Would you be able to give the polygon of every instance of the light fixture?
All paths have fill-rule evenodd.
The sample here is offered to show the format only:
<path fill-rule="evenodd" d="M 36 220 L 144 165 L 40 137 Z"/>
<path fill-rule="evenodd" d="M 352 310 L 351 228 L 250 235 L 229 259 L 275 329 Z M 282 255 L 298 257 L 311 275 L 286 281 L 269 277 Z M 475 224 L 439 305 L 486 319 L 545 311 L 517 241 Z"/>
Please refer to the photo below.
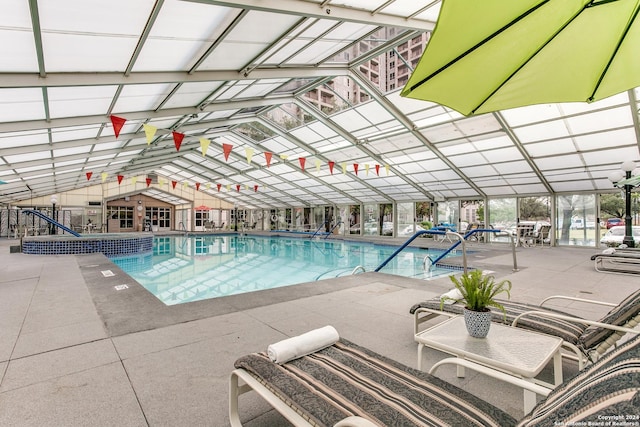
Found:
<path fill-rule="evenodd" d="M 55 234 L 56 230 L 56 226 L 54 223 L 56 220 L 56 205 L 58 201 L 57 197 L 55 194 L 51 196 L 50 200 L 52 204 L 52 214 L 51 219 L 54 221 L 49 223 L 49 234 L 51 235 Z"/>
<path fill-rule="evenodd" d="M 633 161 L 627 160 L 621 164 L 621 170 L 611 173 L 609 178 L 616 187 L 623 189 L 625 196 L 625 235 L 622 242 L 625 245 L 630 248 L 635 248 L 635 243 L 632 232 L 631 200 L 631 190 L 638 185 L 627 182 L 632 176 L 632 172 L 637 173 L 636 165 Z"/>

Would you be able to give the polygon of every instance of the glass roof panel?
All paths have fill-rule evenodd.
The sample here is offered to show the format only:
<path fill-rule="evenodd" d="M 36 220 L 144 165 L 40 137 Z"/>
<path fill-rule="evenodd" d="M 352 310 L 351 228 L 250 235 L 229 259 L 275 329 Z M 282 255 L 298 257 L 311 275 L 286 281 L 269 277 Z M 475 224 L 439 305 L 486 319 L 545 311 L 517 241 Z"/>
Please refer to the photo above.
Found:
<path fill-rule="evenodd" d="M 174 85 L 168 84 L 149 84 L 145 85 L 125 85 L 123 88 L 114 108 L 114 113 L 137 111 L 147 111 L 154 110 L 160 103 L 172 90 Z"/>
<path fill-rule="evenodd" d="M 204 100 L 208 98 L 210 94 L 223 84 L 220 82 L 189 82 L 181 85 L 180 87 L 169 99 L 163 106 L 163 108 L 170 108 L 185 107 L 197 105 Z"/>
<path fill-rule="evenodd" d="M 632 128 L 625 128 L 627 129 L 614 130 L 581 136 L 575 136 L 573 139 L 580 151 L 604 149 L 611 146 L 633 145 L 637 143 L 635 130 Z"/>
<path fill-rule="evenodd" d="M 633 121 L 629 107 L 620 107 L 597 112 L 598 113 L 585 114 L 572 117 L 568 117 L 565 119 L 568 126 L 572 132 L 580 134 L 626 126 L 633 126 Z"/>
<path fill-rule="evenodd" d="M 138 41 L 138 36 L 144 27 L 154 2 L 153 0 L 143 0 L 132 2 L 125 0 L 115 0 L 105 3 L 97 2 L 89 7 L 80 7 L 76 0 L 58 0 L 54 2 L 42 2 L 38 3 L 46 70 L 50 72 L 75 71 L 120 71 L 124 70 Z"/>
<path fill-rule="evenodd" d="M 46 131 L 26 131 L 22 132 L 0 133 L 0 149 L 6 150 L 8 148 L 36 145 L 49 143 L 48 135 Z"/>
<path fill-rule="evenodd" d="M 0 89 L 0 122 L 7 122 L 27 120 L 40 120 L 45 118 L 45 112 L 43 102 L 43 97 L 42 90 L 38 88 L 22 88 L 18 89 Z"/>
<path fill-rule="evenodd" d="M 214 51 L 203 62 L 199 68 L 200 70 L 223 69 L 241 69 L 251 62 L 251 60 L 261 54 L 263 50 L 269 47 L 269 43 L 275 40 L 285 33 L 299 18 L 293 15 L 254 11 L 249 12 Z M 268 21 L 269 25 L 263 25 Z"/>
<path fill-rule="evenodd" d="M 108 109 L 111 103 L 117 88 L 116 86 L 95 86 L 91 87 L 81 86 L 73 86 L 60 88 L 54 87 L 48 89 L 48 93 L 50 112 L 51 118 L 64 117 L 68 117 L 82 115 L 93 115 L 104 114 Z"/>
<path fill-rule="evenodd" d="M 30 72 L 38 71 L 38 65 L 33 36 L 31 32 L 32 28 L 29 6 L 29 2 L 21 2 L 12 2 L 10 8 L 6 3 L 0 15 L 0 69 L 4 72 L 13 72 L 17 71 Z"/>
<path fill-rule="evenodd" d="M 191 2 L 183 2 L 175 0 L 168 0 L 163 3 L 152 29 L 138 58 L 133 71 L 186 70 L 192 67 L 195 60 L 199 58 L 214 40 L 224 26 L 227 19 L 236 12 L 228 8 Z"/>
<path fill-rule="evenodd" d="M 569 137 L 570 133 L 565 122 L 562 120 L 554 120 L 556 121 L 546 122 L 539 124 L 517 128 L 514 128 L 514 132 L 519 140 L 523 143 L 532 142 L 549 139 Z"/>

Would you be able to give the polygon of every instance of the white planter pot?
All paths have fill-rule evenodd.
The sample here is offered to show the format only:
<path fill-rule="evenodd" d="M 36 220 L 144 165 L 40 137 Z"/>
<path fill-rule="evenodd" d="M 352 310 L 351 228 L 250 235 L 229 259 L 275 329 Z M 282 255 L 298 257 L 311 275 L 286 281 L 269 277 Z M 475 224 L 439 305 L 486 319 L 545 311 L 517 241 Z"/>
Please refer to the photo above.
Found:
<path fill-rule="evenodd" d="M 491 323 L 491 311 L 489 310 L 482 312 L 474 311 L 464 308 L 463 312 L 466 326 L 468 333 L 472 336 L 478 338 L 485 338 L 489 331 Z"/>

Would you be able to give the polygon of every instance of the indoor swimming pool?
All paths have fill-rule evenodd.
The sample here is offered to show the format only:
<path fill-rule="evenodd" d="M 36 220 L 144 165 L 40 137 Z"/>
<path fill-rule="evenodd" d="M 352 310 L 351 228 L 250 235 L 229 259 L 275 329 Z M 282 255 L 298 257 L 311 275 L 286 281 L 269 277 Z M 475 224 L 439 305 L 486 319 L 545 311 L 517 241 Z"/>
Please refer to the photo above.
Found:
<path fill-rule="evenodd" d="M 165 304 L 171 305 L 315 281 L 349 275 L 359 266 L 367 272 L 373 271 L 395 251 L 398 247 L 367 242 L 324 240 L 247 235 L 243 236 L 218 234 L 197 236 L 154 236 L 153 254 L 122 257 L 111 257 L 112 261 Z M 450 269 L 437 268 L 424 270 L 424 260 L 427 255 L 433 258 L 441 254 L 440 250 L 407 247 L 379 272 L 415 278 L 427 279 L 453 273 Z M 460 253 L 452 252 L 449 256 L 456 256 Z"/>

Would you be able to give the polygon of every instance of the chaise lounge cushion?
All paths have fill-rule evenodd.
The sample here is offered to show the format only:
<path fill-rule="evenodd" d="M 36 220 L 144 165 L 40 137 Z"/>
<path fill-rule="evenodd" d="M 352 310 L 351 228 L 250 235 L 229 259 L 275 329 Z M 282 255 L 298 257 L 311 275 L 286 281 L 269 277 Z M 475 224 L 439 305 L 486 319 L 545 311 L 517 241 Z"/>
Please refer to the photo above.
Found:
<path fill-rule="evenodd" d="M 606 354 L 599 360 L 556 388 L 527 415 L 519 422 L 518 427 L 532 427 L 577 425 L 638 425 L 640 402 L 640 335 Z"/>
<path fill-rule="evenodd" d="M 598 321 L 600 322 L 612 325 L 623 326 L 629 320 L 637 315 L 640 311 L 640 289 L 630 295 Z M 580 338 L 583 348 L 591 348 L 615 333 L 616 332 L 595 326 L 588 326 Z"/>
<path fill-rule="evenodd" d="M 587 328 L 586 324 L 536 315 L 531 315 L 518 320 L 518 326 L 522 328 L 555 336 L 562 338 L 566 342 L 579 346 L 582 334 Z M 567 313 L 548 308 L 544 308 L 537 305 L 520 303 L 509 300 L 496 300 L 505 307 L 506 315 L 506 319 L 501 311 L 492 308 L 492 321 L 511 325 L 514 319 L 520 314 L 531 311 L 540 311 L 567 316 Z M 440 298 L 435 298 L 413 305 L 410 309 L 410 313 L 414 314 L 417 309 L 421 308 L 425 308 L 433 310 L 440 310 L 456 314 L 462 314 L 464 306 L 460 303 L 452 304 L 446 304 L 441 308 Z"/>
<path fill-rule="evenodd" d="M 235 364 L 236 368 L 243 368 L 259 380 L 282 400 L 315 425 L 330 426 L 351 415 L 364 417 L 382 426 L 417 426 L 432 425 L 473 426 L 514 426 L 517 421 L 508 414 L 478 398 L 434 376 L 405 366 L 341 338 L 338 343 L 315 353 L 280 365 L 272 363 L 265 353 L 254 353 L 238 359 Z"/>

